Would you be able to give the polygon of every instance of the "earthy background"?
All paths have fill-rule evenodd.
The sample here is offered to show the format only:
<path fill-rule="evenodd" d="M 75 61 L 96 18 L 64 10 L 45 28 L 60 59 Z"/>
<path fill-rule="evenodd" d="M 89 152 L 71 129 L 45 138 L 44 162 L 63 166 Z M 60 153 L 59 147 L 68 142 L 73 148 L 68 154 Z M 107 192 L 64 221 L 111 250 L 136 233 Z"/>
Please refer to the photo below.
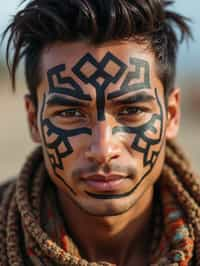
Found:
<path fill-rule="evenodd" d="M 180 0 L 175 2 L 175 9 L 192 18 L 193 22 L 192 26 L 194 33 L 194 42 L 190 43 L 189 46 L 185 45 L 181 46 L 178 62 L 178 67 L 177 84 L 182 88 L 182 120 L 180 132 L 178 140 L 184 148 L 193 163 L 195 170 L 200 172 L 200 87 L 200 33 L 199 29 L 200 25 L 200 18 L 197 12 L 200 8 L 200 4 L 195 0 L 186 1 Z M 24 110 L 23 96 L 26 91 L 26 89 L 22 73 L 24 71 L 19 71 L 17 89 L 17 93 L 12 94 L 7 72 L 4 65 L 4 47 L 2 47 L 0 53 L 0 182 L 17 174 L 29 152 L 33 149 L 34 145 L 30 139 L 26 121 L 26 116 Z M 1 8 L 0 13 L 0 30 L 2 31 L 5 27 L 10 16 L 16 12 L 16 6 L 19 1 L 11 0 L 7 0 Z"/>

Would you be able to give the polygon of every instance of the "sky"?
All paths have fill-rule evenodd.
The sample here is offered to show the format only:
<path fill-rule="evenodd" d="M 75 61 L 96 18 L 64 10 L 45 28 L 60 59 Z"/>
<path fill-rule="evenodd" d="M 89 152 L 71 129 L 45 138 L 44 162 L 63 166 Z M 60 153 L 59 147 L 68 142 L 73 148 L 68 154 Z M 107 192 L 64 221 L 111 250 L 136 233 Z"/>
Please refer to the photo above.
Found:
<path fill-rule="evenodd" d="M 176 0 L 173 6 L 173 10 L 177 11 L 192 19 L 192 24 L 191 24 L 193 32 L 194 37 L 194 41 L 189 43 L 189 46 L 185 44 L 180 47 L 179 55 L 178 60 L 178 67 L 180 74 L 184 75 L 183 70 L 184 65 L 184 71 L 191 72 L 197 72 L 200 68 L 200 57 L 200 18 L 199 14 L 200 6 L 200 1 L 196 0 L 189 0 L 191 1 L 183 0 Z M 16 13 L 17 7 L 21 0 L 7 0 L 1 5 L 0 12 L 0 31 L 1 33 L 8 23 L 9 19 L 11 19 L 12 15 Z"/>

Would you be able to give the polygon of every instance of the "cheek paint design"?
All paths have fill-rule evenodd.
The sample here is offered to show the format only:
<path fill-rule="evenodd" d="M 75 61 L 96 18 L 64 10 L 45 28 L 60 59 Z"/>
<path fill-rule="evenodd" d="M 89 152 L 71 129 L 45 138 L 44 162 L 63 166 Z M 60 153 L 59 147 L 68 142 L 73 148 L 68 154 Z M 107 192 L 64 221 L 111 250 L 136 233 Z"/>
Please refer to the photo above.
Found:
<path fill-rule="evenodd" d="M 43 118 L 46 100 L 46 96 L 44 96 L 43 103 L 41 110 L 40 120 L 42 129 L 43 139 L 52 168 L 54 173 L 68 188 L 74 195 L 75 193 L 71 187 L 58 172 L 64 170 L 64 168 L 62 160 L 68 156 L 73 152 L 73 148 L 68 139 L 69 137 L 76 136 L 81 134 L 85 134 L 92 135 L 91 129 L 87 128 L 80 128 L 69 130 L 64 130 L 55 126 L 49 119 L 45 119 Z M 61 94 L 67 96 L 71 96 L 74 98 L 79 99 L 85 101 L 91 101 L 91 96 L 85 93 L 79 85 L 73 78 L 69 77 L 65 77 L 61 74 L 66 70 L 65 64 L 60 64 L 48 70 L 47 75 L 48 82 L 49 86 L 48 90 L 48 94 Z"/>
<path fill-rule="evenodd" d="M 150 120 L 143 125 L 138 127 L 132 127 L 124 126 L 114 127 L 112 131 L 114 135 L 115 134 L 119 132 L 124 132 L 129 134 L 133 134 L 135 135 L 134 140 L 131 146 L 133 150 L 135 150 L 143 154 L 144 155 L 143 160 L 143 165 L 144 167 L 149 166 L 150 169 L 152 169 L 159 154 L 159 151 L 155 151 L 152 147 L 159 144 L 161 140 L 163 129 L 163 110 L 160 102 L 158 96 L 157 89 L 155 89 L 155 94 L 158 105 L 160 110 L 160 114 L 153 114 Z M 159 128 L 157 129 L 155 124 L 159 124 Z M 157 137 L 153 137 L 152 133 Z M 150 133 L 151 137 L 148 137 Z M 139 144 L 142 143 L 142 145 Z"/>
<path fill-rule="evenodd" d="M 122 76 L 127 68 L 127 65 L 125 64 L 115 56 L 112 53 L 108 52 L 99 63 L 92 55 L 88 53 L 83 57 L 81 59 L 72 69 L 72 70 L 77 77 L 86 84 L 90 84 L 94 87 L 96 91 L 97 118 L 100 122 L 101 121 L 105 120 L 105 91 L 108 86 L 112 83 L 115 84 Z M 94 70 L 92 74 L 88 76 L 84 71 L 84 69 L 88 67 L 86 66 L 94 68 Z M 114 73 L 111 73 L 106 70 L 108 67 L 111 68 L 115 69 Z"/>
<path fill-rule="evenodd" d="M 161 104 L 158 96 L 157 89 L 155 89 L 155 94 L 156 98 L 159 108 L 159 114 L 153 114 L 150 120 L 143 125 L 138 127 L 131 127 L 125 126 L 113 127 L 113 135 L 118 133 L 123 132 L 134 135 L 134 139 L 131 146 L 134 151 L 137 151 L 143 154 L 143 165 L 146 170 L 144 174 L 139 180 L 135 186 L 129 191 L 125 193 L 112 195 L 106 194 L 105 195 L 86 192 L 88 195 L 97 199 L 115 199 L 119 198 L 126 197 L 132 194 L 136 189 L 150 173 L 155 165 L 160 153 L 162 146 L 161 140 L 163 133 L 163 119 L 164 115 L 163 108 Z M 159 151 L 157 147 L 160 143 Z M 159 126 L 155 127 L 157 123 Z"/>
<path fill-rule="evenodd" d="M 57 176 L 68 188 L 74 195 L 75 193 L 73 189 L 70 186 L 58 172 L 60 170 L 64 170 L 62 159 L 67 157 L 68 156 L 74 151 L 73 148 L 68 139 L 70 137 L 77 136 L 81 134 L 84 134 L 91 135 L 92 133 L 91 129 L 87 128 L 77 128 L 70 130 L 64 130 L 60 128 L 55 126 L 49 119 L 44 119 L 43 117 L 45 104 L 46 100 L 46 96 L 44 96 L 42 108 L 41 107 L 40 119 L 42 131 L 43 139 L 47 152 L 53 171 L 56 177 Z M 53 140 L 49 140 L 52 138 L 53 136 Z"/>

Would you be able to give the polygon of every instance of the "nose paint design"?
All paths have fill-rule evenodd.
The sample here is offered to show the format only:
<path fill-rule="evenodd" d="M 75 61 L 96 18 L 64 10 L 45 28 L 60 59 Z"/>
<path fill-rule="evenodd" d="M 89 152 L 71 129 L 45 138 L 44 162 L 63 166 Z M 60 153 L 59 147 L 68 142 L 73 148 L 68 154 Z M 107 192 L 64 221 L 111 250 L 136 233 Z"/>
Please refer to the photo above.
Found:
<path fill-rule="evenodd" d="M 47 95 L 55 94 L 61 94 L 85 101 L 92 101 L 91 96 L 85 93 L 78 83 L 71 77 L 63 77 L 62 73 L 66 68 L 63 63 L 48 70 L 47 75 L 49 86 L 47 93 L 44 97 L 40 115 L 41 124 L 43 139 L 54 174 L 63 182 L 74 195 L 76 194 L 60 173 L 64 170 L 63 159 L 73 153 L 73 148 L 68 138 L 82 134 L 92 135 L 92 129 L 84 127 L 82 128 L 76 128 L 68 130 L 60 128 L 53 124 L 50 119 L 44 117 L 45 107 Z M 105 118 L 105 90 L 111 83 L 114 84 L 121 78 L 128 66 L 114 55 L 108 52 L 99 63 L 92 55 L 88 53 L 80 59 L 76 65 L 71 69 L 77 78 L 86 84 L 92 85 L 96 91 L 97 119 L 102 122 Z M 141 126 L 137 127 L 118 126 L 112 129 L 112 135 L 122 132 L 134 135 L 134 140 L 131 146 L 133 150 L 135 150 L 143 154 L 143 161 L 144 167 L 148 166 L 148 169 L 138 182 L 134 188 L 124 194 L 112 195 L 101 195 L 85 192 L 90 196 L 99 199 L 105 199 L 125 197 L 132 193 L 152 170 L 158 158 L 160 151 L 154 150 L 153 147 L 160 143 L 163 130 L 163 110 L 157 94 L 157 90 L 155 90 L 156 99 L 160 110 L 160 114 L 154 114 L 150 120 Z M 119 97 L 133 91 L 145 89 L 151 89 L 150 82 L 150 71 L 148 62 L 138 58 L 130 58 L 130 65 L 134 69 L 127 73 L 123 82 L 119 89 L 109 94 L 107 100 Z M 88 75 L 83 71 L 92 66 L 94 71 Z M 152 138 L 147 135 L 157 134 L 159 130 L 159 138 Z M 159 129 L 155 128 L 158 121 L 160 124 Z M 141 146 L 141 140 L 144 144 Z"/>

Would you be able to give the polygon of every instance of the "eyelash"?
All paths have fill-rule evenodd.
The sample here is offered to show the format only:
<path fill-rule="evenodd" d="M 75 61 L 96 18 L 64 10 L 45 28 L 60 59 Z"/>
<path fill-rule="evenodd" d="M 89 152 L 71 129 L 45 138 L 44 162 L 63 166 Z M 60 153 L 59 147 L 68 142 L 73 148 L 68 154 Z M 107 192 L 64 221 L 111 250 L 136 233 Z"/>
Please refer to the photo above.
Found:
<path fill-rule="evenodd" d="M 143 113 L 147 113 L 149 111 L 148 108 L 140 107 L 133 107 L 129 106 L 131 107 L 125 107 L 120 110 L 117 115 L 120 116 L 138 115 L 141 115 Z M 68 109 L 55 113 L 55 116 L 57 116 L 65 118 L 82 118 L 86 117 L 83 113 L 83 112 L 76 108 L 72 108 L 74 109 Z M 122 113 L 122 111 L 127 111 L 127 113 Z M 78 114 L 80 115 L 75 115 L 76 112 L 80 113 Z"/>
<path fill-rule="evenodd" d="M 67 109 L 63 111 L 60 111 L 55 114 L 57 116 L 64 117 L 71 117 L 69 118 L 73 117 L 77 117 L 81 118 L 79 117 L 84 117 L 83 113 L 79 110 L 75 108 L 73 109 Z M 77 112 L 79 112 L 80 115 L 72 115 L 75 114 Z M 67 112 L 69 114 L 66 116 Z M 66 115 L 63 115 L 64 114 Z"/>
<path fill-rule="evenodd" d="M 129 107 L 121 108 L 123 109 L 118 113 L 122 116 L 131 115 L 136 114 L 134 115 L 139 115 L 143 113 L 145 113 L 149 111 L 148 108 L 133 106 L 135 107 Z M 133 111 L 130 113 L 127 112 L 127 114 L 122 114 L 122 110 L 123 112 L 125 110 Z"/>

